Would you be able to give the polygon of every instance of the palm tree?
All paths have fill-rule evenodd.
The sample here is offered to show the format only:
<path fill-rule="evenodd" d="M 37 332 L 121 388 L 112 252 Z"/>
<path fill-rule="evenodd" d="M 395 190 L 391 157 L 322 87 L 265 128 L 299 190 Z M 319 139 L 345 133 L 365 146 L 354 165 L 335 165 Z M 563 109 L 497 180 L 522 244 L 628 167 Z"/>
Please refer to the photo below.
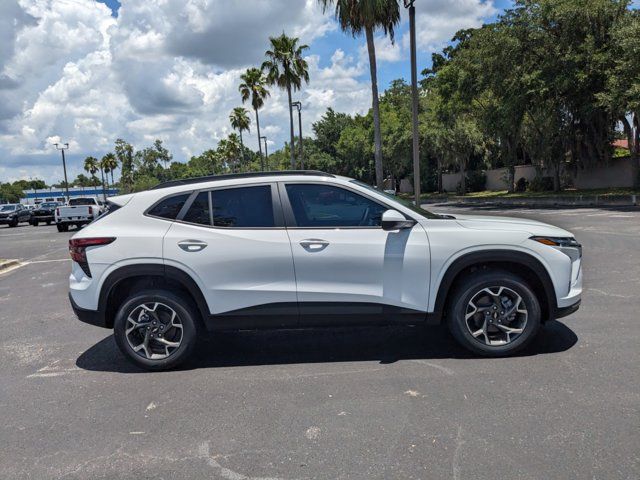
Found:
<path fill-rule="evenodd" d="M 267 80 L 269 84 L 273 85 L 277 84 L 280 88 L 286 89 L 288 97 L 288 103 L 290 118 L 290 142 L 291 168 L 295 170 L 294 141 L 294 131 L 292 97 L 292 89 L 296 90 L 300 90 L 302 81 L 309 82 L 308 66 L 302 55 L 304 50 L 308 49 L 308 45 L 298 45 L 299 38 L 289 37 L 283 32 L 281 36 L 277 37 L 270 37 L 271 49 L 265 52 L 267 59 L 263 62 L 262 69 L 267 71 Z"/>
<path fill-rule="evenodd" d="M 376 28 L 382 28 L 385 34 L 390 36 L 391 41 L 394 42 L 394 27 L 399 23 L 400 17 L 399 5 L 397 0 L 318 0 L 324 11 L 335 4 L 335 15 L 343 31 L 347 31 L 356 36 L 365 31 L 370 68 L 372 95 L 372 103 L 374 126 L 374 145 L 376 180 L 377 187 L 382 190 L 383 184 L 383 176 L 380 121 L 376 58 L 374 40 L 374 32 Z"/>
<path fill-rule="evenodd" d="M 106 172 L 110 172 L 111 176 L 111 185 L 114 186 L 114 170 L 118 168 L 119 164 L 117 158 L 113 153 L 109 152 L 110 153 L 105 154 L 101 160 L 102 165 Z"/>
<path fill-rule="evenodd" d="M 93 179 L 97 178 L 95 176 L 96 173 L 99 169 L 99 164 L 98 160 L 94 157 L 90 156 L 85 158 L 83 167 L 85 171 L 86 171 L 91 174 Z"/>
<path fill-rule="evenodd" d="M 110 167 L 104 160 L 104 156 L 99 162 L 100 167 L 106 176 L 106 181 L 103 180 L 106 186 L 106 191 L 110 190 L 109 189 L 109 177 Z"/>
<path fill-rule="evenodd" d="M 218 144 L 217 151 L 224 159 L 227 168 L 234 173 L 237 171 L 237 166 L 239 162 L 240 152 L 240 143 L 238 135 L 232 132 L 226 139 L 222 139 Z"/>
<path fill-rule="evenodd" d="M 103 197 L 106 198 L 104 188 L 104 177 L 102 167 L 100 161 L 94 157 L 90 156 L 85 158 L 84 163 L 84 170 L 91 173 L 92 177 L 96 179 L 95 174 L 100 169 L 102 179 L 101 184 L 103 192 Z"/>
<path fill-rule="evenodd" d="M 253 67 L 248 69 L 241 77 L 242 82 L 239 86 L 239 91 L 241 94 L 243 104 L 251 98 L 251 104 L 255 112 L 257 133 L 261 160 L 263 157 L 262 147 L 258 110 L 264 105 L 264 101 L 270 94 L 266 87 L 266 80 L 261 69 Z"/>
<path fill-rule="evenodd" d="M 244 130 L 249 131 L 250 129 L 250 119 L 248 115 L 248 111 L 243 107 L 235 107 L 229 117 L 231 125 L 234 129 L 238 130 L 240 135 L 240 143 L 243 163 L 245 163 L 244 153 L 244 149 L 242 133 Z"/>

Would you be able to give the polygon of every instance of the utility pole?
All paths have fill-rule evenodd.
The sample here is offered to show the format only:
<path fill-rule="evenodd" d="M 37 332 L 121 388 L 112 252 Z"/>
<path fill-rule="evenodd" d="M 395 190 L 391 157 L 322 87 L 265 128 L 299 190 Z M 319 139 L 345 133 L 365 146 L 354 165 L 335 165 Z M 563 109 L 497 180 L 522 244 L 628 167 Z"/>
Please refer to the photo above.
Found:
<path fill-rule="evenodd" d="M 63 146 L 58 146 L 61 144 L 57 143 L 54 144 L 57 150 L 61 151 L 62 157 L 64 175 L 65 187 L 67 203 L 69 203 L 69 198 L 68 183 L 66 167 L 65 152 L 65 150 L 69 148 L 69 144 L 67 143 L 63 144 Z"/>
<path fill-rule="evenodd" d="M 300 159 L 299 164 L 301 170 L 304 170 L 303 144 L 301 114 L 302 108 L 302 104 L 300 101 L 292 102 L 292 106 L 296 108 L 298 112 L 299 128 L 299 153 Z"/>
<path fill-rule="evenodd" d="M 420 205 L 420 171 L 419 148 L 419 140 L 418 117 L 419 104 L 417 82 L 416 40 L 415 23 L 415 8 L 414 4 L 415 0 L 404 0 L 404 6 L 409 9 L 410 31 L 411 79 L 412 83 L 411 87 L 412 95 L 412 146 L 413 166 L 414 182 L 415 204 L 418 208 Z"/>
<path fill-rule="evenodd" d="M 262 167 L 264 172 L 266 166 L 267 171 L 269 167 L 268 160 L 267 139 L 267 137 L 265 136 L 260 136 L 260 140 L 264 140 L 265 152 L 265 166 Z"/>

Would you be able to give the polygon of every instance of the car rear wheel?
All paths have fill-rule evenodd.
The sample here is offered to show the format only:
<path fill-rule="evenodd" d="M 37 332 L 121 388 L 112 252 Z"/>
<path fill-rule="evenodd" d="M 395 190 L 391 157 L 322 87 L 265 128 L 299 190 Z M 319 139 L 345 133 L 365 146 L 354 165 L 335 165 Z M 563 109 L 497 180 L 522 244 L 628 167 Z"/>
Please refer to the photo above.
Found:
<path fill-rule="evenodd" d="M 540 328 L 541 318 L 541 308 L 535 293 L 523 279 L 507 271 L 486 270 L 472 273 L 462 280 L 455 290 L 449 306 L 447 318 L 449 328 L 455 339 L 464 347 L 478 354 L 496 357 L 510 355 L 524 348 L 534 339 Z"/>
<path fill-rule="evenodd" d="M 68 231 L 68 225 L 64 224 L 57 224 L 57 228 L 58 232 L 64 232 Z"/>
<path fill-rule="evenodd" d="M 162 290 L 154 291 L 146 290 L 134 294 L 125 301 L 119 309 L 114 322 L 114 334 L 117 345 L 130 361 L 143 368 L 150 370 L 164 370 L 176 367 L 190 356 L 197 342 L 199 325 L 195 310 L 189 301 L 171 292 Z"/>

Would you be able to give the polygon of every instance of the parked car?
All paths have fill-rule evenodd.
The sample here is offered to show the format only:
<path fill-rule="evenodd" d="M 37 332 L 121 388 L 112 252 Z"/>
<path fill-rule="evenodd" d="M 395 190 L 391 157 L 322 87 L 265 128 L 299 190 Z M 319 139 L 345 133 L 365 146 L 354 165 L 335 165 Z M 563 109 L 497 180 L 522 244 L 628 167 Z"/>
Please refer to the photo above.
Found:
<path fill-rule="evenodd" d="M 63 232 L 68 231 L 69 225 L 74 225 L 78 228 L 91 222 L 102 213 L 102 208 L 97 200 L 92 197 L 70 199 L 67 206 L 60 206 L 55 209 L 55 220 L 58 231 Z"/>
<path fill-rule="evenodd" d="M 5 224 L 9 225 L 9 227 L 16 227 L 20 223 L 25 222 L 29 222 L 31 214 L 23 205 L 19 204 L 6 204 L 4 205 L 0 205 L 0 225 Z"/>
<path fill-rule="evenodd" d="M 55 209 L 63 204 L 56 202 L 43 202 L 36 207 L 31 213 L 30 225 L 37 226 L 41 223 L 45 223 L 48 225 L 55 221 Z"/>
<path fill-rule="evenodd" d="M 540 222 L 514 218 L 433 214 L 352 179 L 316 172 L 241 174 L 168 182 L 148 191 L 111 198 L 112 207 L 109 212 L 71 238 L 70 302 L 80 321 L 112 329 L 121 352 L 137 365 L 154 370 L 174 367 L 187 358 L 204 329 L 297 328 L 360 324 L 447 324 L 457 342 L 473 352 L 487 356 L 507 356 L 531 343 L 543 323 L 570 314 L 579 308 L 582 288 L 581 247 L 570 232 Z"/>

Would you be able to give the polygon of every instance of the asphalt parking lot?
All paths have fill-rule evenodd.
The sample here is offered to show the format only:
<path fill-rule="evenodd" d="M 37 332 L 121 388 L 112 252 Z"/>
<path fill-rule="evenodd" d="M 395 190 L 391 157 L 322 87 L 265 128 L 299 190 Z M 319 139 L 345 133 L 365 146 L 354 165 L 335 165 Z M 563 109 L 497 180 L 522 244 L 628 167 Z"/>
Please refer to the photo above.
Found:
<path fill-rule="evenodd" d="M 532 347 L 516 358 L 477 359 L 456 345 L 441 328 L 368 328 L 309 331 L 223 333 L 202 342 L 195 358 L 179 371 L 152 374 L 135 369 L 120 355 L 109 331 L 77 322 L 67 300 L 68 255 L 67 240 L 72 233 L 58 233 L 54 227 L 0 227 L 0 258 L 20 258 L 25 265 L 0 275 L 0 478 L 140 478 L 242 479 L 293 478 L 538 479 L 640 479 L 640 210 L 561 210 L 434 209 L 440 211 L 531 217 L 572 230 L 584 247 L 585 289 L 582 308 L 574 315 L 546 325 Z"/>

